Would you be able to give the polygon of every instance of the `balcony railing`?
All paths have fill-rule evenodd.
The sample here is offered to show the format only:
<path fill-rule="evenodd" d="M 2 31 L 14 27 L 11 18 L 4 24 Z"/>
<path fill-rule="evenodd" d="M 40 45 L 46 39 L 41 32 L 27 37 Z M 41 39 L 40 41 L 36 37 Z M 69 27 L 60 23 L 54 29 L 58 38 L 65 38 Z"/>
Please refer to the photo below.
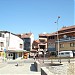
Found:
<path fill-rule="evenodd" d="M 67 37 L 69 38 L 65 38 L 59 39 L 59 42 L 68 41 L 75 41 L 75 37 Z M 57 40 L 56 42 L 58 42 Z"/>
<path fill-rule="evenodd" d="M 60 41 L 69 40 L 67 41 L 75 40 L 75 37 L 70 37 L 66 38 L 59 39 Z"/>
<path fill-rule="evenodd" d="M 48 51 L 56 51 L 56 49 L 54 48 L 48 48 Z"/>

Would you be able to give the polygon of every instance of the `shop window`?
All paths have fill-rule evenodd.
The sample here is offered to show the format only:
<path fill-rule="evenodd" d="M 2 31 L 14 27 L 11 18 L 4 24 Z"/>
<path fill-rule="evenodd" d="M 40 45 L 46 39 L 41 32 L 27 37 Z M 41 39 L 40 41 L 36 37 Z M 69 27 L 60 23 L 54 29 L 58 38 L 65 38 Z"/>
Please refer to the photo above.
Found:
<path fill-rule="evenodd" d="M 10 56 L 10 54 L 7 55 Z"/>
<path fill-rule="evenodd" d="M 12 53 L 11 56 L 13 56 Z"/>
<path fill-rule="evenodd" d="M 19 57 L 22 57 L 22 53 L 19 53 Z"/>

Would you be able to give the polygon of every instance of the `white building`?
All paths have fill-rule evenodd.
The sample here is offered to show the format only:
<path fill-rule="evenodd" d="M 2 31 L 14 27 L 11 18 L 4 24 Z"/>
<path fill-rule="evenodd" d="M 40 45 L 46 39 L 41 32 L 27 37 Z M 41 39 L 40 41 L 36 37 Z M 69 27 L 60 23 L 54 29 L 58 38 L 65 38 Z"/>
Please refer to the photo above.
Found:
<path fill-rule="evenodd" d="M 0 31 L 0 56 L 2 57 L 6 57 L 8 59 L 15 59 L 21 57 L 22 59 L 23 55 L 23 52 L 26 50 L 23 50 L 23 40 L 14 34 L 7 31 Z"/>

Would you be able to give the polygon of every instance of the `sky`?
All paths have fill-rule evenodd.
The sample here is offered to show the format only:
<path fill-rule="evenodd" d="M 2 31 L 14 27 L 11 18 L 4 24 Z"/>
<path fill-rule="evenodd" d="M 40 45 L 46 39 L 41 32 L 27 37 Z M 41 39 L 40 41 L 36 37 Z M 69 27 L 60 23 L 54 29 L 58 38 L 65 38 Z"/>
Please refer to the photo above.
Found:
<path fill-rule="evenodd" d="M 58 28 L 59 29 L 64 26 L 70 26 L 75 25 L 75 19 L 74 21 L 75 15 L 74 16 L 75 8 L 75 4 L 74 6 L 75 0 L 0 0 L 0 30 L 6 30 L 11 32 L 15 34 L 24 33 L 32 32 L 34 34 L 34 38 L 37 39 L 38 39 L 38 34 L 46 32 L 44 33 L 49 33 L 56 32 L 57 30 L 57 26 Z M 58 21 L 58 25 L 53 22 L 56 22 L 58 17 L 59 15 L 60 17 Z"/>

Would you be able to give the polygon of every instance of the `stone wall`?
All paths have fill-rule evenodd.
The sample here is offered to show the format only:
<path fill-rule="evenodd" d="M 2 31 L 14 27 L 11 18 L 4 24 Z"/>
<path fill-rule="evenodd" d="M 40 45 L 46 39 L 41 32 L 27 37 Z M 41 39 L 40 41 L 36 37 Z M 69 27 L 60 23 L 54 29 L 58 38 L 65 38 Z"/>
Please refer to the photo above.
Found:
<path fill-rule="evenodd" d="M 35 64 L 34 65 L 35 67 L 37 72 L 40 72 L 41 70 L 42 65 L 37 61 L 33 63 Z"/>
<path fill-rule="evenodd" d="M 41 75 L 55 75 L 49 71 L 46 67 L 41 67 Z"/>

